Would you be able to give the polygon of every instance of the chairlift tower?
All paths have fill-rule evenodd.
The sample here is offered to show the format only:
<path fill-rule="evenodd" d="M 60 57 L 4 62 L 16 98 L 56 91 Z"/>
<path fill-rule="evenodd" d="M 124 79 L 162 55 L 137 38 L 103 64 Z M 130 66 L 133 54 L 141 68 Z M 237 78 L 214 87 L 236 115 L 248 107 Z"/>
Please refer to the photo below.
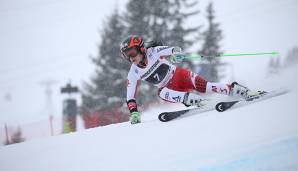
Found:
<path fill-rule="evenodd" d="M 72 86 L 70 82 L 68 83 L 67 83 L 65 87 L 61 87 L 60 91 L 62 95 L 63 94 L 68 94 L 69 96 L 68 98 L 63 101 L 63 133 L 75 132 L 76 130 L 76 120 L 77 114 L 78 112 L 76 99 L 72 98 L 71 99 L 71 94 L 76 93 L 80 92 L 79 91 L 78 87 L 74 86 Z"/>

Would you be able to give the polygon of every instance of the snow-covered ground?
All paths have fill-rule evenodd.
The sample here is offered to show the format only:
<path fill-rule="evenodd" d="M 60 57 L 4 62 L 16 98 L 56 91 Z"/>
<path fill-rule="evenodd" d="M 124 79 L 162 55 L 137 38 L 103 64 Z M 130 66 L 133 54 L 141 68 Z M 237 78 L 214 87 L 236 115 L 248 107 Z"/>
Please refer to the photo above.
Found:
<path fill-rule="evenodd" d="M 33 140 L 18 144 L 0 147 L 0 171 L 7 171 L 61 171 L 69 170 L 73 171 L 108 170 L 160 170 L 165 171 L 182 170 L 209 171 L 226 170 L 230 171 L 257 170 L 298 170 L 298 105 L 297 101 L 298 93 L 297 88 L 287 86 L 291 89 L 290 93 L 247 106 L 220 113 L 212 111 L 201 114 L 188 116 L 166 123 L 159 122 L 156 115 L 161 111 L 177 109 L 183 107 L 172 104 L 161 108 L 156 108 L 143 113 L 143 124 L 131 125 L 127 123 L 116 124 L 65 135 L 60 135 L 43 139 Z M 250 85 L 267 89 L 271 89 L 286 85 L 290 80 L 294 80 L 298 70 L 293 68 L 288 72 L 270 79 Z"/>

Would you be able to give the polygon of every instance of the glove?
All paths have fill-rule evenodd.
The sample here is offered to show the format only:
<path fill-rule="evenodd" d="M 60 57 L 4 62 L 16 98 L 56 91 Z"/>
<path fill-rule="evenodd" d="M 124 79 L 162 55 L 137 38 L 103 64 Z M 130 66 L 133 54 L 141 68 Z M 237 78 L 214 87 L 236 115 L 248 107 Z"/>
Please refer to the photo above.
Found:
<path fill-rule="evenodd" d="M 130 112 L 130 120 L 131 124 L 133 124 L 140 123 L 141 121 L 140 114 L 137 109 L 136 99 L 135 101 L 135 99 L 131 99 L 127 101 L 127 105 Z"/>
<path fill-rule="evenodd" d="M 180 63 L 184 60 L 185 56 L 185 55 L 182 54 L 182 49 L 179 47 L 174 47 L 172 51 L 172 55 L 170 57 L 170 61 L 173 63 Z"/>
<path fill-rule="evenodd" d="M 172 63 L 181 63 L 185 58 L 185 56 L 183 54 L 179 53 L 175 54 L 174 54 L 169 57 L 171 58 L 169 58 Z"/>
<path fill-rule="evenodd" d="M 132 112 L 130 115 L 130 120 L 131 124 L 134 124 L 141 123 L 141 117 L 139 112 L 135 111 L 136 112 Z"/>

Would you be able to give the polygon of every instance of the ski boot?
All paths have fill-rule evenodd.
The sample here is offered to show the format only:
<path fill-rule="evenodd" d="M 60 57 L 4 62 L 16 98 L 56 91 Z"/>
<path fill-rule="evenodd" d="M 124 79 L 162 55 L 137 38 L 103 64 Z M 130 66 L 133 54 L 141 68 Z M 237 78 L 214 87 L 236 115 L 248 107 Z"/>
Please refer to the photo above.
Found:
<path fill-rule="evenodd" d="M 132 112 L 130 115 L 130 120 L 131 124 L 134 124 L 141 123 L 141 117 L 139 112 Z"/>
<path fill-rule="evenodd" d="M 187 92 L 185 95 L 182 103 L 187 107 L 194 106 L 201 107 L 205 105 L 206 105 L 206 101 L 205 99 L 201 99 L 201 97 L 199 95 L 192 93 Z"/>
<path fill-rule="evenodd" d="M 238 82 L 233 82 L 231 85 L 230 93 L 229 95 L 233 97 L 240 98 L 245 99 L 243 100 L 248 100 L 252 98 L 257 97 L 262 94 L 267 93 L 263 91 L 252 91 L 246 87 L 237 83 Z"/>

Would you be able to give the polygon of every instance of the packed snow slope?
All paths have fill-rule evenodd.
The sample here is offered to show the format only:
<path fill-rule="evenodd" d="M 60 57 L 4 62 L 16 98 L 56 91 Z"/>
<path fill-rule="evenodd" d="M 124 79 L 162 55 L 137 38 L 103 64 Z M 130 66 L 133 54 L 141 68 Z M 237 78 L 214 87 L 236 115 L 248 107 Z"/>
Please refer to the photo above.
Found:
<path fill-rule="evenodd" d="M 154 170 L 169 171 L 179 170 L 184 171 L 208 171 L 227 170 L 231 171 L 256 170 L 298 170 L 298 106 L 297 99 L 298 95 L 297 84 L 290 84 L 289 80 L 294 80 L 298 70 L 293 68 L 290 74 L 279 75 L 270 79 L 250 85 L 252 87 L 257 87 L 268 90 L 288 85 L 293 85 L 293 88 L 289 87 L 291 91 L 287 94 L 239 108 L 220 113 L 213 111 L 184 117 L 165 123 L 158 121 L 157 114 L 162 111 L 174 110 L 182 106 L 171 105 L 161 108 L 155 108 L 143 113 L 143 123 L 135 125 L 124 123 L 91 129 L 85 131 L 30 141 L 18 144 L 0 147 L 0 171 L 84 171 L 113 170 L 117 171 L 146 170 L 150 171 Z"/>

